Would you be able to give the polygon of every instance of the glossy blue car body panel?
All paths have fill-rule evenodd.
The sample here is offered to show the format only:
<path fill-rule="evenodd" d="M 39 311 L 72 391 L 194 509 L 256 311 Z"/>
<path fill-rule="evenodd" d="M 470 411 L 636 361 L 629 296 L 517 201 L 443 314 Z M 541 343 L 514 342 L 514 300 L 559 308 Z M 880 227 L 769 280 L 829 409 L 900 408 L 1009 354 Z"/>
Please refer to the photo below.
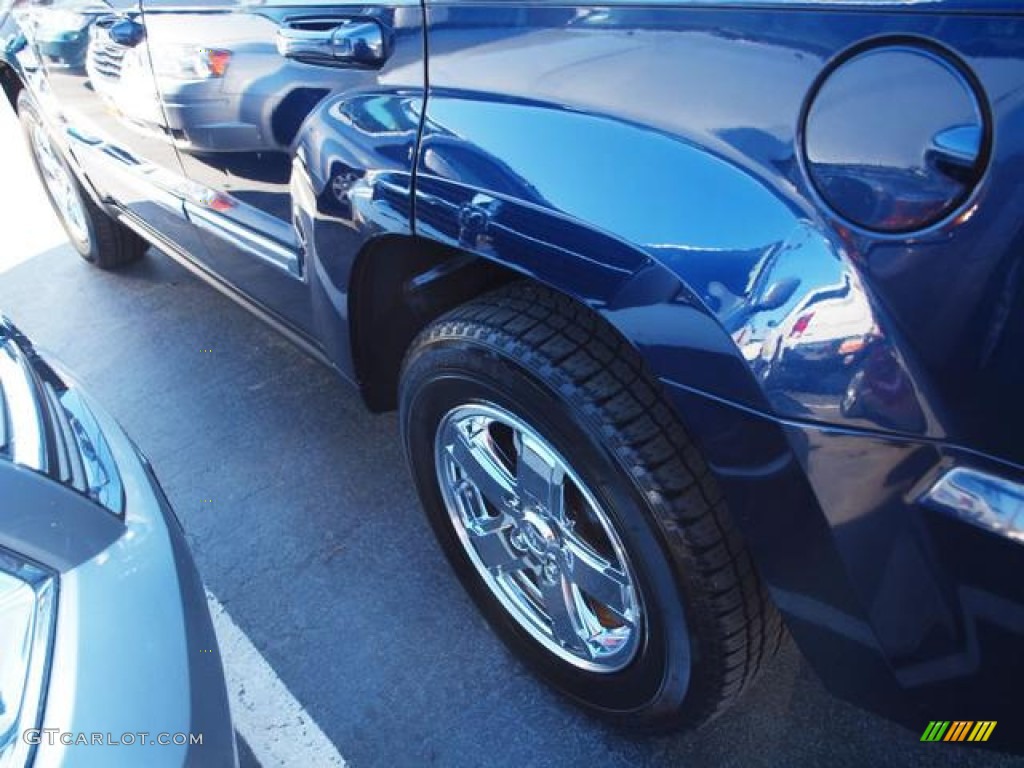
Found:
<path fill-rule="evenodd" d="M 505 0 L 253 5 L 232 0 L 108 0 L 112 9 L 146 22 L 153 45 L 179 46 L 182 22 L 200 46 L 232 53 L 226 76 L 203 84 L 155 74 L 163 111 L 152 125 L 177 152 L 160 178 L 181 216 L 143 222 L 178 244 L 187 257 L 297 334 L 351 380 L 365 377 L 352 343 L 361 312 L 359 274 L 374 271 L 381 246 L 394 238 L 444 246 L 548 284 L 595 309 L 635 345 L 709 459 L 768 586 L 805 654 L 829 685 L 855 700 L 917 725 L 922 717 L 997 718 L 1014 707 L 1024 668 L 1013 648 L 1024 636 L 1024 595 L 1012 576 L 1024 563 L 1020 544 L 934 513 L 918 501 L 945 468 L 964 465 L 1024 483 L 1024 17 L 1019 2 L 612 1 L 596 5 Z M 295 21 L 373 19 L 389 33 L 389 58 L 375 70 L 275 59 L 274 30 Z M 61 125 L 62 103 L 49 92 L 77 70 L 25 71 L 15 19 L 5 20 L 6 59 Z M 88 179 L 119 214 L 128 206 L 100 176 Z M 144 156 L 138 132 L 121 136 Z M 907 691 L 923 708 L 908 708 Z"/>
<path fill-rule="evenodd" d="M 957 409 L 943 407 L 941 389 L 978 388 L 985 379 L 1019 383 L 1010 375 L 985 376 L 977 353 L 980 337 L 1008 333 L 989 294 L 1017 262 L 1012 236 L 981 254 L 973 245 L 994 228 L 1018 229 L 1016 121 L 1022 119 L 1016 92 L 1024 72 L 1019 19 L 957 18 L 955 27 L 932 15 L 731 11 L 615 7 L 609 11 L 538 5 L 524 8 L 520 24 L 510 23 L 511 8 L 462 3 L 430 6 L 430 92 L 420 156 L 418 231 L 466 245 L 457 216 L 435 227 L 430 217 L 475 202 L 490 218 L 478 252 L 502 259 L 500 238 L 545 243 L 579 254 L 589 276 L 605 253 L 588 240 L 597 226 L 640 259 L 673 273 L 731 338 L 727 353 L 744 354 L 760 395 L 745 398 L 697 383 L 698 388 L 780 416 L 937 438 L 961 439 L 1021 462 L 1021 441 L 995 435 L 1010 424 L 1004 410 L 1021 406 L 1008 392 L 980 429 Z M 799 132 L 805 101 L 829 60 L 866 39 L 887 37 L 939 42 L 972 61 L 990 102 L 1001 103 L 993 130 L 1001 138 L 987 178 L 976 192 L 968 222 L 952 217 L 909 237 L 875 235 L 838 220 L 819 202 L 804 173 Z M 820 321 L 871 337 L 852 359 L 778 333 L 812 310 Z M 898 396 L 853 418 L 838 411 L 852 370 L 869 357 Z M 599 287 L 582 282 L 567 268 L 524 268 L 596 304 L 616 304 L 615 295 L 639 271 L 634 263 Z M 692 387 L 693 366 L 671 359 L 684 344 L 654 344 L 646 356 L 659 375 Z M 789 279 L 800 283 L 781 306 L 761 310 L 759 290 Z M 506 172 L 481 179 L 478 171 L 447 156 L 472 154 L 501 164 Z M 865 157 L 899 137 L 864 134 Z M 674 307 L 693 301 L 667 301 L 649 327 L 664 328 Z M 1006 31 L 1001 52 L 987 32 L 996 22 Z M 814 338 L 819 347 L 846 340 L 838 334 Z M 920 111 L 893 128 L 913 132 Z M 893 85 L 912 92 L 912 82 Z M 882 71 L 865 75 L 882 82 Z"/>
<path fill-rule="evenodd" d="M 1010 647 L 1023 631 L 1021 591 L 1005 582 L 1024 562 L 1020 545 L 939 520 L 916 501 L 945 465 L 980 466 L 1019 482 L 1024 478 L 1024 363 L 1020 356 L 1024 315 L 1021 178 L 1024 156 L 1024 22 L 1018 4 L 989 5 L 990 17 L 974 4 L 848 4 L 782 3 L 561 5 L 428 2 L 429 90 L 417 174 L 416 231 L 520 269 L 592 305 L 639 347 L 712 462 L 765 579 L 802 649 L 828 683 L 849 697 L 916 725 L 924 711 L 906 707 L 906 691 L 923 706 L 995 713 L 1012 711 L 1023 669 L 1018 662 L 987 650 Z M 803 120 L 835 69 L 859 53 L 905 48 L 948 64 L 967 107 L 955 112 L 953 93 L 901 78 L 872 54 L 858 64 L 852 83 L 836 88 L 818 103 L 866 126 L 843 136 L 846 185 L 827 203 L 808 178 Z M 907 234 L 879 233 L 835 213 L 857 206 L 841 196 L 879 190 L 877 220 L 899 223 L 916 202 L 928 147 L 913 142 L 968 126 L 978 120 L 965 186 L 938 219 Z M 857 101 L 875 107 L 870 116 L 841 109 Z M 884 111 L 903 101 L 894 121 Z"/>

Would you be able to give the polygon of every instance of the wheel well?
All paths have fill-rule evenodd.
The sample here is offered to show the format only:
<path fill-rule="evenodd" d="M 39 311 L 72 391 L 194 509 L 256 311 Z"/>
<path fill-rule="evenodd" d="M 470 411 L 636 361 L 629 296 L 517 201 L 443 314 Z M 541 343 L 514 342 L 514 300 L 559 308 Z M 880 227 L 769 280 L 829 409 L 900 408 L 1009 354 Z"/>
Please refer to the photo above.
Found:
<path fill-rule="evenodd" d="M 354 267 L 350 290 L 349 315 L 351 319 L 353 363 L 366 405 L 376 413 L 396 408 L 399 373 L 405 352 L 419 331 L 437 317 L 465 302 L 522 276 L 518 272 L 460 250 L 424 238 L 391 236 L 376 241 L 361 253 Z"/>
<path fill-rule="evenodd" d="M 17 101 L 18 95 L 24 86 L 20 79 L 13 69 L 6 63 L 0 61 L 0 84 L 12 107 L 17 111 Z"/>

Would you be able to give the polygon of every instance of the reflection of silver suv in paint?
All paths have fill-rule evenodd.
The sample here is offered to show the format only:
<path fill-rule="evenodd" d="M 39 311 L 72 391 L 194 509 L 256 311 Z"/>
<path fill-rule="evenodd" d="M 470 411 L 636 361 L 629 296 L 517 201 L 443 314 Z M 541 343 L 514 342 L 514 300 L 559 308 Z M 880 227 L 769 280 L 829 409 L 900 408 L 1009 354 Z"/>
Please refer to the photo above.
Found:
<path fill-rule="evenodd" d="M 107 14 L 109 9 L 105 6 L 74 1 L 66 3 L 60 2 L 34 10 L 23 16 L 33 27 L 33 35 L 39 54 L 49 67 L 56 68 L 78 69 L 84 66 L 89 40 L 89 30 L 92 23 L 98 16 Z"/>
<path fill-rule="evenodd" d="M 192 152 L 239 152 L 288 147 L 299 126 L 291 117 L 303 103 L 316 104 L 329 92 L 334 73 L 280 58 L 272 42 L 254 42 L 273 39 L 274 22 L 256 15 L 211 15 L 199 17 L 154 15 L 146 22 L 152 39 L 133 45 L 120 44 L 111 28 L 124 20 L 114 17 L 102 18 L 93 26 L 86 68 L 92 85 L 127 118 L 170 136 L 177 148 Z M 195 24 L 217 28 L 204 39 L 217 40 L 217 48 L 195 45 Z M 154 79 L 148 70 L 151 60 Z"/>
<path fill-rule="evenodd" d="M 187 549 L 183 533 L 149 465 L 122 430 L 69 379 L 40 358 L 24 337 L 0 316 L 0 765 L 77 768 L 125 766 L 228 766 L 237 762 L 224 678 L 202 583 Z M 80 733 L 90 742 L 95 732 L 103 742 L 82 744 Z"/>

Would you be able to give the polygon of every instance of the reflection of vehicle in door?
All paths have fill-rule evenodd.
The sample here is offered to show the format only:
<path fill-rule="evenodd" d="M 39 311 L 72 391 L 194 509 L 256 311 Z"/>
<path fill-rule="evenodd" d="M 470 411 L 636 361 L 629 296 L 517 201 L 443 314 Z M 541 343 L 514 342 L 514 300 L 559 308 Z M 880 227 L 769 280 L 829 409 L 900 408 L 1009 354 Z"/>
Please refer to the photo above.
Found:
<path fill-rule="evenodd" d="M 73 1 L 35 7 L 32 12 L 25 15 L 26 22 L 32 25 L 32 34 L 40 56 L 47 66 L 58 68 L 79 69 L 84 66 L 89 39 L 89 28 L 98 16 L 106 14 L 109 8 L 91 2 L 83 3 Z"/>
<path fill-rule="evenodd" d="M 238 153 L 288 149 L 303 117 L 332 90 L 338 74 L 333 70 L 302 65 L 279 55 L 275 45 L 276 22 L 255 14 L 152 14 L 147 20 L 144 40 L 135 48 L 143 55 L 124 58 L 116 65 L 116 54 L 103 45 L 102 28 L 116 22 L 115 18 L 98 25 L 90 75 L 94 84 L 105 91 L 121 113 L 135 119 L 171 139 L 180 150 L 193 153 L 215 152 Z M 126 68 L 138 68 L 148 79 L 151 64 L 154 83 L 140 90 L 135 78 L 126 78 Z M 216 46 L 197 43 L 197 39 L 216 41 Z"/>
<path fill-rule="evenodd" d="M 761 349 L 770 353 L 771 374 L 775 381 L 794 388 L 804 387 L 806 391 L 819 391 L 824 385 L 822 378 L 834 373 L 838 379 L 844 379 L 844 370 L 854 365 L 878 331 L 869 314 L 864 311 L 867 301 L 860 288 L 846 279 L 842 284 L 826 286 L 808 295 L 789 311 L 773 330 Z M 841 361 L 841 368 L 835 369 L 835 361 Z"/>
<path fill-rule="evenodd" d="M 89 43 L 85 67 L 90 88 L 101 100 L 110 113 L 117 116 L 122 124 L 150 137 L 151 141 L 161 141 L 165 133 L 163 113 L 154 77 L 150 67 L 151 51 L 142 25 L 134 19 L 108 14 L 96 19 L 89 29 Z"/>
<path fill-rule="evenodd" d="M 94 25 L 97 52 L 122 63 L 89 85 L 6 56 L 4 85 L 51 134 L 92 222 L 117 221 L 163 248 L 358 384 L 373 409 L 398 408 L 407 453 L 424 507 L 448 558 L 499 634 L 543 678 L 597 712 L 642 726 L 704 723 L 736 700 L 779 646 L 781 615 L 813 667 L 842 695 L 913 722 L 939 707 L 1015 712 L 1024 661 L 1008 651 L 1024 638 L 1024 587 L 1005 576 L 1021 567 L 1015 511 L 1024 495 L 1024 369 L 1019 352 L 1024 323 L 1023 132 L 1024 17 L 1010 1 L 902 3 L 728 3 L 553 4 L 395 0 L 391 3 L 204 0 L 114 0 L 116 21 Z M 123 82 L 135 64 L 140 70 L 134 91 Z M 851 381 L 862 407 L 848 408 Z"/>

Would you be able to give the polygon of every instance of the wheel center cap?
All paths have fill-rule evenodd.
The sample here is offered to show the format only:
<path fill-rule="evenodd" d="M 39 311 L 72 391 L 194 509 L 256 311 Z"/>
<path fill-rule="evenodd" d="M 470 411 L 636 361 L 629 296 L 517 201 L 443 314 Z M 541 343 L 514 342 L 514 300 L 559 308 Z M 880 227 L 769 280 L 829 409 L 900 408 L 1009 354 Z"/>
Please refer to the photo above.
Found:
<path fill-rule="evenodd" d="M 543 555 L 557 545 L 557 534 L 551 525 L 533 510 L 526 510 L 521 527 L 526 545 L 530 552 L 537 556 Z"/>

